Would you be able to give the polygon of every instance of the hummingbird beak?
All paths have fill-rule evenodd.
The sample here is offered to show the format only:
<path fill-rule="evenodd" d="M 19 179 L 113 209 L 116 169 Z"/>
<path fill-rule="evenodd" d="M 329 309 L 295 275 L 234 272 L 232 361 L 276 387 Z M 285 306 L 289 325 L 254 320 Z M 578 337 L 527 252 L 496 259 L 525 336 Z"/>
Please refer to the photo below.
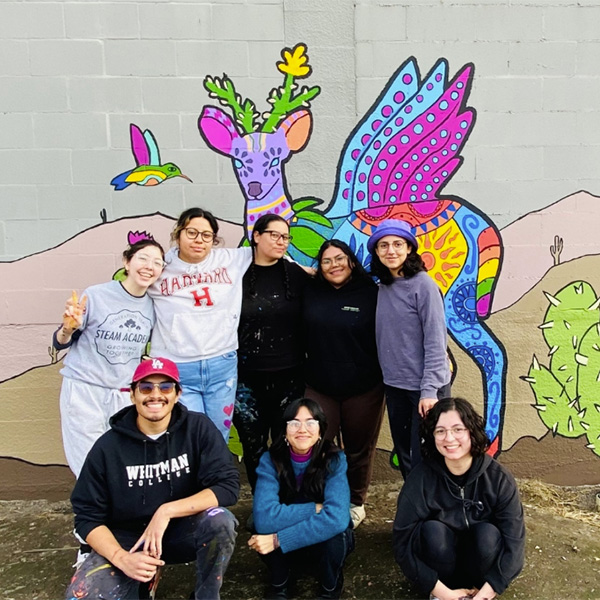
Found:
<path fill-rule="evenodd" d="M 179 175 L 179 177 L 181 177 L 193 183 L 193 181 L 187 176 L 183 174 Z"/>

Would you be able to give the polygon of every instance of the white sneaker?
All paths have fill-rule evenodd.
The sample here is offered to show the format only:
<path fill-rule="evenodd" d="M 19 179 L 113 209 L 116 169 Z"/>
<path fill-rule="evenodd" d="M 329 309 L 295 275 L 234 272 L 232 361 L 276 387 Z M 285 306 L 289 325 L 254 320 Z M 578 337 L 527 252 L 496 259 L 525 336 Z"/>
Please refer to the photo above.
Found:
<path fill-rule="evenodd" d="M 364 505 L 357 505 L 350 503 L 350 515 L 353 525 L 353 529 L 357 529 L 357 528 L 362 522 L 366 516 Z"/>
<path fill-rule="evenodd" d="M 83 552 L 79 549 L 75 563 L 72 566 L 73 568 L 78 569 L 88 557 L 91 554 L 88 552 Z"/>

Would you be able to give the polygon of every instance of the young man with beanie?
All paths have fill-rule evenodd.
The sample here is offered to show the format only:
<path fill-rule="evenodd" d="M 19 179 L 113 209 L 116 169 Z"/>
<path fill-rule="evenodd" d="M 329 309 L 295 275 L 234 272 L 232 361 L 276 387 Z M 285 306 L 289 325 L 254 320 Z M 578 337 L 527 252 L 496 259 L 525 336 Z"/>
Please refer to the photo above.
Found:
<path fill-rule="evenodd" d="M 151 358 L 138 365 L 131 382 L 131 398 L 133 405 L 118 412 L 110 420 L 111 429 L 99 438 L 88 455 L 71 497 L 77 534 L 89 544 L 93 551 L 77 570 L 67 591 L 66 598 L 138 598 L 140 584 L 150 582 L 163 564 L 197 561 L 195 598 L 218 598 L 223 576 L 234 548 L 237 520 L 225 507 L 236 503 L 239 490 L 239 476 L 225 442 L 215 426 L 204 414 L 190 412 L 178 402 L 181 392 L 177 365 L 166 358 Z"/>

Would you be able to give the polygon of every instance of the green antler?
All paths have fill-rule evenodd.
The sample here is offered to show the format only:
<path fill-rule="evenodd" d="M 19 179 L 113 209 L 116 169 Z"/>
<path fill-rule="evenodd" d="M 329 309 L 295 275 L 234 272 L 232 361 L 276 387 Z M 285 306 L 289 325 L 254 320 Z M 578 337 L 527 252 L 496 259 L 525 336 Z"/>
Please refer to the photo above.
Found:
<path fill-rule="evenodd" d="M 306 52 L 306 45 L 299 43 L 293 49 L 285 48 L 280 52 L 284 62 L 277 62 L 277 69 L 285 75 L 283 87 L 272 88 L 267 101 L 274 106 L 271 111 L 263 113 L 264 122 L 261 128 L 261 132 L 270 133 L 274 131 L 281 120 L 301 106 L 310 107 L 310 101 L 320 93 L 320 86 L 309 87 L 304 86 L 298 95 L 293 96 L 298 87 L 294 80 L 310 76 L 312 69 L 308 63 L 308 56 Z"/>
<path fill-rule="evenodd" d="M 225 73 L 222 78 L 207 76 L 204 80 L 203 85 L 208 92 L 210 97 L 218 99 L 222 105 L 231 107 L 235 120 L 240 126 L 245 133 L 253 133 L 258 127 L 254 120 L 260 116 L 256 109 L 254 102 L 249 99 L 245 99 L 242 104 L 242 98 L 236 91 L 233 83 Z"/>

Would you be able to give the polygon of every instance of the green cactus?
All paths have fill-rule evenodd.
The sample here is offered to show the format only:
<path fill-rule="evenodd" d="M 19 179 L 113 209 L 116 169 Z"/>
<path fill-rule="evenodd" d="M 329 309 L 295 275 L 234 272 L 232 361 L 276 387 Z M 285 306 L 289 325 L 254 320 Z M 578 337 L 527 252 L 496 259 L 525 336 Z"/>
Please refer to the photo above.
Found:
<path fill-rule="evenodd" d="M 544 292 L 550 304 L 540 328 L 549 349 L 550 362 L 548 367 L 541 365 L 534 354 L 528 375 L 521 378 L 529 383 L 536 398 L 534 406 L 544 424 L 556 435 L 575 438 L 585 435 L 588 442 L 587 447 L 600 457 L 600 301 L 591 285 L 581 280 L 566 286 L 555 295 Z"/>

